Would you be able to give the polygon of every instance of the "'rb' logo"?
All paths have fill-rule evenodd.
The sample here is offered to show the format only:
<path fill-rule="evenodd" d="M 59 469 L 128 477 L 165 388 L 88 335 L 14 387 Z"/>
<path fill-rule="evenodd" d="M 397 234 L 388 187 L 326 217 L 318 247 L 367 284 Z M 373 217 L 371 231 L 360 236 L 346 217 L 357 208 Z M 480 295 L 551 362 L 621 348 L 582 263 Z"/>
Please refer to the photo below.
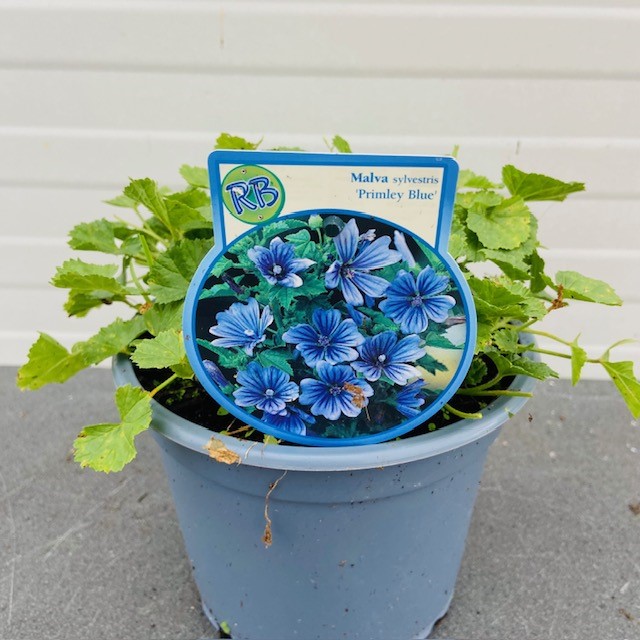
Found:
<path fill-rule="evenodd" d="M 254 165 L 242 165 L 231 170 L 225 177 L 222 183 L 222 199 L 227 209 L 234 217 L 250 224 L 259 224 L 275 217 L 280 213 L 284 204 L 284 189 L 282 183 L 270 170 Z"/>

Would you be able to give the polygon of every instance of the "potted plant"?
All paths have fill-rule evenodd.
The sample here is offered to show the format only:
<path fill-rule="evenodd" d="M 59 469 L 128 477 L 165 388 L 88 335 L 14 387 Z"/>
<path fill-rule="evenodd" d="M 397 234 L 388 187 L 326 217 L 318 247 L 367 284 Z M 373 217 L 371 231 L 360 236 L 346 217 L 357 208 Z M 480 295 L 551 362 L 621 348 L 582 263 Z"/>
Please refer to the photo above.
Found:
<path fill-rule="evenodd" d="M 586 363 L 603 365 L 636 418 L 640 412 L 640 387 L 629 362 L 610 361 L 610 348 L 600 357 L 590 357 L 576 340 L 555 337 L 536 328 L 539 321 L 575 301 L 617 305 L 622 302 L 607 284 L 566 270 L 549 276 L 540 253 L 536 220 L 526 202 L 538 200 L 561 200 L 585 187 L 504 166 L 501 185 L 467 170 L 460 174 L 450 247 L 473 292 L 478 315 L 478 338 L 474 360 L 461 388 L 440 413 L 412 433 L 391 442 L 363 446 L 317 448 L 285 444 L 237 422 L 201 389 L 188 363 L 181 333 L 184 299 L 191 277 L 213 243 L 207 171 L 185 165 L 179 170 L 187 185 L 177 193 L 161 188 L 151 179 L 132 180 L 110 204 L 121 208 L 121 215 L 75 226 L 68 242 L 73 249 L 109 255 L 110 265 L 72 258 L 59 267 L 51 283 L 70 292 L 64 307 L 69 316 L 82 317 L 101 305 L 119 305 L 127 314 L 69 350 L 46 334 L 39 335 L 18 375 L 18 386 L 27 390 L 66 380 L 81 370 L 112 357 L 120 422 L 85 426 L 74 443 L 76 460 L 83 466 L 104 472 L 119 471 L 136 456 L 135 436 L 150 427 L 162 451 L 179 518 L 206 615 L 236 638 L 350 638 L 427 637 L 435 621 L 445 613 L 450 602 L 486 452 L 501 426 L 529 397 L 535 381 L 557 376 L 538 356 L 539 352 L 570 359 L 574 384 Z M 423 384 L 407 384 L 396 404 L 407 415 L 415 415 L 426 400 Z M 444 364 L 436 343 L 430 352 L 433 362 L 421 375 L 434 384 Z M 217 141 L 217 148 L 254 149 L 258 145 L 224 133 Z M 559 351 L 541 350 L 533 340 L 539 334 L 559 342 Z M 491 262 L 500 275 L 483 276 L 477 267 Z M 347 142 L 335 136 L 331 150 L 350 152 Z M 446 318 L 447 328 L 455 331 L 455 318 Z M 383 323 L 373 334 L 393 330 Z M 222 375 L 213 364 L 210 375 Z"/>

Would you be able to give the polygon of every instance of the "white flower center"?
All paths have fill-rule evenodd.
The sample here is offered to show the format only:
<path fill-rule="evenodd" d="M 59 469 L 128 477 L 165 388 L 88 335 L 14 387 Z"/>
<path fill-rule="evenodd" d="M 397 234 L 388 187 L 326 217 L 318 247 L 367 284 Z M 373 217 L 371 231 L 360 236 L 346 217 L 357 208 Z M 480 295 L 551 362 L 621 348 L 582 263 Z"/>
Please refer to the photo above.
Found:
<path fill-rule="evenodd" d="M 282 265 L 274 264 L 272 271 L 275 276 L 276 274 L 276 276 L 282 273 L 283 269 Z"/>
<path fill-rule="evenodd" d="M 268 388 L 265 392 L 265 396 L 269 398 L 273 397 L 275 395 L 275 391 L 272 389 Z"/>

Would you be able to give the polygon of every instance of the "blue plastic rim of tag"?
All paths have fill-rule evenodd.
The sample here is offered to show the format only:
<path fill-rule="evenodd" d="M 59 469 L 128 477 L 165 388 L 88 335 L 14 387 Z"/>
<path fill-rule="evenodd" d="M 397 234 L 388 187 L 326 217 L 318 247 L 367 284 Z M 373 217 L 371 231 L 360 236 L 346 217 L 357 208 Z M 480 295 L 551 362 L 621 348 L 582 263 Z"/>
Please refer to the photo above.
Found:
<path fill-rule="evenodd" d="M 280 439 L 299 444 L 334 446 L 379 443 L 407 433 L 439 411 L 461 385 L 472 360 L 476 336 L 476 316 L 470 291 L 448 248 L 458 168 L 454 159 L 445 157 L 321 154 L 284 152 L 214 151 L 209 158 L 215 244 L 196 271 L 185 301 L 184 332 L 187 354 L 199 381 L 212 397 L 242 423 Z"/>

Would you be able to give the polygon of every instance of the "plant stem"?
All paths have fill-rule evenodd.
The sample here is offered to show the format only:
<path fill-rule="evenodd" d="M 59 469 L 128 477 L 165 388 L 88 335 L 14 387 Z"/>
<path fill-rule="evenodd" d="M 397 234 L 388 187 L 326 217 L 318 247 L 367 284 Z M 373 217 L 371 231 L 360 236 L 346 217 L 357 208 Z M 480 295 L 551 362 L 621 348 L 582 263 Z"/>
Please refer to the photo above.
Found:
<path fill-rule="evenodd" d="M 572 343 L 547 332 L 531 329 L 533 330 L 528 330 L 528 333 L 535 335 L 541 336 L 542 337 L 546 337 L 567 346 L 571 346 Z"/>
<path fill-rule="evenodd" d="M 479 413 L 467 413 L 454 408 L 449 404 L 445 404 L 444 407 L 446 409 L 451 413 L 456 416 L 465 419 L 481 419 L 483 414 Z"/>
<path fill-rule="evenodd" d="M 501 374 L 497 374 L 494 378 L 487 382 L 482 384 L 475 387 L 471 387 L 464 390 L 470 395 L 473 395 L 472 392 L 483 391 L 490 388 L 496 384 L 501 380 L 503 376 Z"/>
<path fill-rule="evenodd" d="M 159 391 L 160 391 L 169 385 L 176 380 L 179 376 L 174 373 L 168 378 L 163 382 L 153 389 L 149 394 L 152 399 Z"/>
<path fill-rule="evenodd" d="M 147 260 L 148 267 L 150 268 L 153 264 L 154 260 L 147 241 L 145 236 L 142 233 L 139 237 L 142 247 Z"/>
<path fill-rule="evenodd" d="M 571 355 L 549 350 L 537 348 L 530 348 L 526 350 L 529 351 L 566 359 L 571 359 L 572 357 Z M 585 361 L 588 363 L 592 363 L 599 364 L 603 360 L 594 358 L 589 358 Z"/>
<path fill-rule="evenodd" d="M 505 390 L 492 390 L 480 391 L 468 392 L 471 390 L 465 389 L 461 389 L 457 391 L 457 395 L 478 396 L 503 396 L 526 397 L 533 397 L 533 394 L 529 392 L 525 392 Z"/>
<path fill-rule="evenodd" d="M 151 299 L 143 287 L 135 272 L 133 261 L 129 265 L 129 270 L 133 281 L 140 294 L 144 299 L 146 303 L 151 303 Z"/>

